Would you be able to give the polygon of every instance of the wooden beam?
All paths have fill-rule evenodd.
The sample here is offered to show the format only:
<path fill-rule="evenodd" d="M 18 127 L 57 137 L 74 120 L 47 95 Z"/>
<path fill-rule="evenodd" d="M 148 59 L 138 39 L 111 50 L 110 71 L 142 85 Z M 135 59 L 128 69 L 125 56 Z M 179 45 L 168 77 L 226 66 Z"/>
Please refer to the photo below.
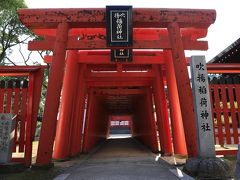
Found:
<path fill-rule="evenodd" d="M 70 30 L 69 35 L 72 36 L 76 36 L 79 38 L 77 39 L 86 40 L 106 40 L 106 28 L 75 28 Z M 166 29 L 152 28 L 133 28 L 134 39 L 139 40 L 143 39 L 142 40 L 146 39 L 151 40 L 168 40 L 168 32 Z M 197 40 L 197 39 L 206 37 L 207 33 L 207 29 L 186 28 L 181 28 L 181 33 L 183 37 L 187 37 L 190 40 Z M 46 39 L 53 39 L 56 35 L 56 29 L 34 29 L 34 33 L 37 35 L 44 37 Z"/>
<path fill-rule="evenodd" d="M 132 87 L 137 86 L 139 87 L 150 86 L 152 85 L 151 81 L 131 81 L 131 82 L 124 80 L 126 81 L 117 81 L 119 82 L 114 81 L 110 82 L 106 81 L 97 81 L 93 79 L 93 81 L 91 81 L 87 82 L 87 86 L 92 87 Z"/>
<path fill-rule="evenodd" d="M 118 89 L 120 88 L 116 89 L 100 89 L 96 88 L 95 90 L 94 88 L 94 93 L 95 91 L 96 95 L 129 95 L 144 94 L 146 93 L 146 90 L 144 89 Z"/>
<path fill-rule="evenodd" d="M 49 66 L 0 66 L 0 73 L 27 73 L 37 71 L 42 68 L 46 68 Z"/>
<path fill-rule="evenodd" d="M 121 64 L 128 65 L 126 64 L 133 65 L 138 65 L 143 64 L 141 65 L 148 64 L 164 64 L 165 62 L 165 60 L 163 56 L 162 51 L 156 50 L 154 51 L 133 51 L 133 61 L 129 62 L 121 62 Z M 80 51 L 78 61 L 79 63 L 92 64 L 100 65 L 107 64 L 111 66 L 112 65 L 116 65 L 116 62 L 111 62 L 110 51 L 106 50 L 102 51 Z M 45 56 L 44 58 L 44 62 L 47 63 L 51 63 L 52 61 L 52 56 Z M 188 65 L 189 63 L 189 57 L 186 57 L 186 61 Z"/>
<path fill-rule="evenodd" d="M 153 77 L 151 78 L 155 77 L 155 74 L 152 72 L 106 72 L 108 73 L 104 72 L 89 72 L 91 73 L 86 73 L 85 75 L 90 78 L 111 78 L 109 79 L 116 78 L 132 78 L 137 77 L 135 78 Z"/>
<path fill-rule="evenodd" d="M 56 28 L 59 23 L 65 22 L 69 23 L 71 28 L 84 28 L 88 27 L 95 28 L 103 28 L 107 26 L 105 25 L 106 19 L 105 8 L 68 8 L 62 9 L 19 9 L 18 14 L 21 22 L 26 26 L 31 29 L 37 29 Z M 197 27 L 206 28 L 210 26 L 215 21 L 216 17 L 216 10 L 190 9 L 173 9 L 151 8 L 133 8 L 133 27 L 166 28 L 169 23 L 174 22 L 178 23 L 180 27 Z"/>
<path fill-rule="evenodd" d="M 109 48 L 106 44 L 106 40 L 78 40 L 78 36 L 70 36 L 68 39 L 67 46 L 67 50 L 81 50 L 102 49 L 109 49 Z M 125 47 L 123 48 L 136 49 L 171 49 L 171 47 L 170 43 L 168 39 L 163 38 L 163 40 L 133 40 L 133 46 L 131 47 Z M 184 38 L 183 39 L 183 46 L 185 50 L 207 50 L 208 48 L 208 42 L 206 41 L 202 41 L 188 40 L 190 39 L 186 37 Z M 46 40 L 44 41 L 30 41 L 28 44 L 28 49 L 33 51 L 36 50 L 53 50 L 54 46 L 55 40 Z M 120 47 L 111 47 L 114 48 L 122 48 Z"/>
<path fill-rule="evenodd" d="M 207 64 L 207 69 L 208 73 L 240 73 L 240 64 L 224 64 L 226 63 L 222 64 L 213 63 L 211 64 Z"/>
<path fill-rule="evenodd" d="M 85 77 L 87 83 L 88 82 L 97 82 L 116 83 L 116 85 L 119 81 L 120 84 L 125 82 L 128 83 L 143 82 L 141 81 L 146 82 L 148 81 L 150 82 L 155 78 L 151 77 L 136 77 L 138 76 L 129 77 L 127 80 L 126 77 L 112 77 L 106 76 L 108 77 Z"/>

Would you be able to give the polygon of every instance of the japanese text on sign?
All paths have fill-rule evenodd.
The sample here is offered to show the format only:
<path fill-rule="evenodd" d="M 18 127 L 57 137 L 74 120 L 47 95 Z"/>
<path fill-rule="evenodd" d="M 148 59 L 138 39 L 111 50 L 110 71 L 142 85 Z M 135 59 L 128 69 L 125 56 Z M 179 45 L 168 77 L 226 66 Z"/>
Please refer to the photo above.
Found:
<path fill-rule="evenodd" d="M 197 136 L 197 140 L 199 155 L 202 157 L 215 157 L 214 140 L 213 133 L 212 116 L 210 104 L 208 81 L 207 69 L 204 56 L 193 56 L 190 61 L 191 67 L 192 84 L 194 103 L 195 118 L 196 122 Z"/>
<path fill-rule="evenodd" d="M 197 75 L 195 78 L 195 82 L 198 82 L 194 85 L 197 89 L 196 93 L 198 94 L 198 99 L 199 105 L 201 110 L 199 114 L 199 117 L 201 121 L 201 129 L 203 132 L 210 131 L 211 131 L 211 128 L 208 121 L 207 123 L 206 121 L 209 117 L 209 107 L 208 109 L 209 104 L 207 94 L 208 96 L 207 91 L 206 85 L 207 79 L 206 68 L 206 64 L 205 64 L 201 62 L 197 62 L 193 67 Z"/>
<path fill-rule="evenodd" d="M 107 46 L 123 47 L 127 47 L 132 46 L 132 35 L 133 31 L 132 20 L 132 6 L 106 6 L 106 28 L 107 42 Z"/>
<path fill-rule="evenodd" d="M 0 152 L 4 152 L 8 150 L 9 132 L 10 124 L 10 122 L 6 121 L 0 121 Z"/>
<path fill-rule="evenodd" d="M 111 32 L 112 30 L 111 36 L 111 40 L 112 42 L 117 41 L 128 41 L 128 19 L 127 21 L 128 15 L 128 11 L 120 11 L 115 10 L 111 11 Z"/>

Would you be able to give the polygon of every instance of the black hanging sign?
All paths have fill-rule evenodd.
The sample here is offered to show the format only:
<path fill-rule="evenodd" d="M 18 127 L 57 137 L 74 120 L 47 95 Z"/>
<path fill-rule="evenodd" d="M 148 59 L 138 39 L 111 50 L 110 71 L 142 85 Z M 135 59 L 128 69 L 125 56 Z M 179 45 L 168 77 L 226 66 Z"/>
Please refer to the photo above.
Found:
<path fill-rule="evenodd" d="M 121 62 L 132 61 L 132 49 L 111 49 L 111 61 L 117 62 Z"/>
<path fill-rule="evenodd" d="M 107 46 L 113 47 L 121 47 L 132 46 L 132 36 L 133 32 L 132 19 L 132 6 L 106 6 L 106 22 L 107 42 Z"/>

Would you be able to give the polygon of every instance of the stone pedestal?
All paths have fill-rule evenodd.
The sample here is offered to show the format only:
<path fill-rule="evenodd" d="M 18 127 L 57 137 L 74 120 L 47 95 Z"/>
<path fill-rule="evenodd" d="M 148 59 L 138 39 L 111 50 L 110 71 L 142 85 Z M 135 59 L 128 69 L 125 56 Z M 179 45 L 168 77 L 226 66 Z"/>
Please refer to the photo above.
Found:
<path fill-rule="evenodd" d="M 12 157 L 12 147 L 14 135 L 15 129 L 16 120 L 15 117 L 17 117 L 13 114 L 7 114 L 3 113 L 1 114 L 0 115 L 0 163 L 9 163 Z"/>
<path fill-rule="evenodd" d="M 221 180 L 232 178 L 233 176 L 233 166 L 230 161 L 227 160 L 222 158 L 191 158 L 187 160 L 183 170 L 186 173 L 190 175 L 198 178 L 217 179 L 223 179 Z"/>

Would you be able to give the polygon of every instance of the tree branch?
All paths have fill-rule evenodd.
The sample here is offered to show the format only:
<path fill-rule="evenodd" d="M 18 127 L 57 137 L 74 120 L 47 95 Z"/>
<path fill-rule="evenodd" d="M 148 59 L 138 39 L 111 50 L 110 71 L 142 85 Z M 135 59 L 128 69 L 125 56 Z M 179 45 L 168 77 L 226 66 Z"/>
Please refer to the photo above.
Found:
<path fill-rule="evenodd" d="M 32 52 L 31 50 L 27 57 L 26 59 L 22 52 L 22 48 L 20 43 L 19 46 L 19 52 L 21 55 L 23 59 L 25 65 L 28 66 L 27 62 L 30 60 L 30 57 L 32 53 Z"/>
<path fill-rule="evenodd" d="M 15 66 L 17 66 L 10 58 L 6 57 L 5 57 L 7 60 Z"/>

